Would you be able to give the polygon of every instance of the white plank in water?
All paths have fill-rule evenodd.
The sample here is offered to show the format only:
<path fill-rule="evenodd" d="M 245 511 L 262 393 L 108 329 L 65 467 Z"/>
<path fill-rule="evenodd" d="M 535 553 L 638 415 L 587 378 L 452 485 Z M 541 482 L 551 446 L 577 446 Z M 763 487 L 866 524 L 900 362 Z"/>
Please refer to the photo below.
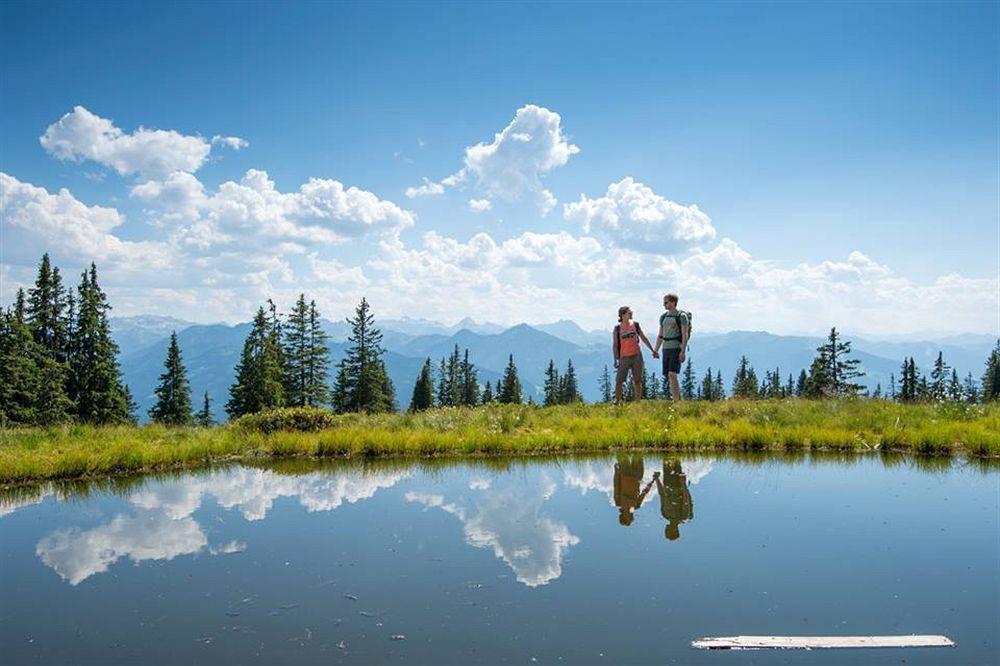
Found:
<path fill-rule="evenodd" d="M 692 642 L 692 647 L 703 649 L 815 649 L 838 648 L 895 648 L 918 647 L 954 647 L 955 643 L 947 637 L 939 635 L 901 635 L 897 636 L 745 636 L 703 638 Z"/>

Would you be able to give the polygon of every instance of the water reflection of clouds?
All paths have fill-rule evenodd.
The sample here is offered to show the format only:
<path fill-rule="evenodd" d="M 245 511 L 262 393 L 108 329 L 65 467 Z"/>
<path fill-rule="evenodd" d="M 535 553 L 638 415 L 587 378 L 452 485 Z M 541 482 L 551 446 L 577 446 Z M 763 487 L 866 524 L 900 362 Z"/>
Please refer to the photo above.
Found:
<path fill-rule="evenodd" d="M 233 541 L 209 548 L 207 536 L 192 515 L 209 496 L 226 509 L 237 508 L 248 521 L 262 520 L 277 498 L 295 496 L 307 511 L 327 511 L 371 497 L 380 489 L 391 487 L 407 476 L 409 472 L 382 472 L 364 473 L 356 470 L 341 474 L 319 473 L 292 476 L 251 468 L 234 468 L 197 476 L 180 477 L 144 487 L 128 497 L 135 510 L 132 515 L 118 514 L 109 523 L 85 530 L 74 528 L 54 532 L 38 541 L 36 553 L 42 561 L 73 586 L 94 575 L 105 571 L 118 559 L 127 558 L 137 563 L 147 560 L 167 560 L 205 550 L 213 555 L 237 553 L 246 549 L 245 543 Z"/>
<path fill-rule="evenodd" d="M 406 493 L 407 501 L 419 503 L 429 508 L 438 508 L 456 517 L 463 525 L 466 541 L 474 547 L 492 549 L 494 555 L 510 567 L 518 581 L 530 587 L 540 586 L 558 578 L 562 572 L 562 561 L 566 550 L 579 542 L 579 538 L 571 533 L 566 525 L 541 515 L 542 505 L 556 492 L 557 486 L 545 476 L 538 482 L 511 483 L 500 488 L 478 484 L 478 492 L 471 501 L 447 502 L 441 494 Z"/>

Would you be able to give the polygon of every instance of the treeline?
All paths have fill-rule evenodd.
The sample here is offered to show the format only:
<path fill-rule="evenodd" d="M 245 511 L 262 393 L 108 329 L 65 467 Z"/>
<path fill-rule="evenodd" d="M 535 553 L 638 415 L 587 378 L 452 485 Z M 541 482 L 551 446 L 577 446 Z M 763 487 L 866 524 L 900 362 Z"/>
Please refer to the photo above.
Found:
<path fill-rule="evenodd" d="M 64 287 L 61 274 L 46 255 L 42 256 L 34 285 L 28 291 L 18 290 L 14 303 L 0 314 L 0 425 L 44 425 L 79 422 L 102 425 L 137 423 L 136 405 L 120 371 L 117 346 L 110 333 L 108 299 L 99 285 L 95 264 L 82 273 L 76 290 Z M 330 374 L 330 351 L 317 306 L 302 294 L 287 315 L 280 314 L 272 301 L 258 308 L 242 350 L 225 409 L 230 418 L 279 407 L 322 407 L 339 413 L 396 411 L 395 391 L 383 360 L 382 336 L 368 302 L 363 298 L 348 321 L 350 329 L 345 355 Z M 726 392 L 721 371 L 709 367 L 699 381 L 690 360 L 685 364 L 680 382 L 681 396 L 687 400 L 758 399 L 798 397 L 812 399 L 860 396 L 904 402 L 986 402 L 1000 399 L 1000 340 L 987 358 L 985 370 L 978 384 L 971 372 L 961 379 L 940 352 L 930 372 L 924 376 L 912 357 L 903 360 L 898 380 L 894 373 L 887 386 L 868 391 L 857 381 L 865 375 L 858 359 L 852 357 L 851 345 L 834 327 L 809 367 L 796 376 L 769 369 L 760 376 L 744 355 Z M 512 354 L 497 385 L 480 384 L 478 370 L 468 354 L 457 347 L 435 367 L 428 357 L 416 379 L 409 409 L 524 402 L 524 392 Z M 211 399 L 205 391 L 196 411 L 177 335 L 171 334 L 149 417 L 154 421 L 171 425 L 213 424 Z M 562 373 L 550 359 L 541 393 L 543 406 L 583 402 L 571 359 Z M 656 371 L 647 371 L 642 378 L 643 396 L 652 399 L 669 399 L 669 387 Z M 611 402 L 614 390 L 607 365 L 598 381 L 602 402 Z M 631 398 L 632 382 L 626 382 L 625 396 Z"/>
<path fill-rule="evenodd" d="M 955 402 L 974 403 L 1000 400 L 1000 339 L 987 358 L 984 372 L 978 384 L 971 371 L 963 379 L 945 360 L 940 351 L 929 374 L 923 375 L 912 357 L 905 358 L 901 366 L 899 380 L 892 373 L 887 388 L 879 384 L 872 391 L 856 381 L 865 376 L 859 360 L 852 357 L 851 342 L 843 339 L 837 328 L 832 328 L 826 343 L 817 348 L 817 354 L 808 370 L 801 369 L 796 377 L 791 373 L 783 375 L 780 368 L 765 371 L 762 379 L 745 355 L 741 357 L 727 394 L 720 371 L 708 368 L 700 381 L 696 381 L 694 367 L 691 361 L 686 362 L 680 379 L 681 398 L 691 400 L 722 400 L 728 397 L 741 399 L 802 398 L 811 399 L 857 397 L 894 400 L 901 402 Z M 654 372 L 646 372 L 642 379 L 643 395 L 652 399 L 669 399 L 669 389 Z M 612 402 L 614 389 L 606 365 L 598 383 L 602 402 Z M 625 397 L 631 398 L 632 387 L 630 381 L 625 388 Z"/>
<path fill-rule="evenodd" d="M 136 422 L 135 405 L 128 387 L 123 383 L 118 363 L 118 346 L 111 337 L 108 316 L 111 307 L 98 282 L 97 268 L 94 264 L 81 274 L 76 290 L 65 288 L 59 268 L 52 266 L 47 254 L 42 257 L 34 285 L 26 293 L 19 288 L 14 303 L 0 315 L 0 423 L 46 425 L 76 421 L 94 424 L 115 424 Z"/>

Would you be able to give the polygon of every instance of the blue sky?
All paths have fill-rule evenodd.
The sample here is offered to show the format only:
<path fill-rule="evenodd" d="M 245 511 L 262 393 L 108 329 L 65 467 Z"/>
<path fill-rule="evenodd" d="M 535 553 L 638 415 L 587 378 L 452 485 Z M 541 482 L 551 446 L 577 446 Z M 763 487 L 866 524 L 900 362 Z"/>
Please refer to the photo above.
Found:
<path fill-rule="evenodd" d="M 5 175 L 3 301 L 29 279 L 41 247 L 70 272 L 95 259 L 119 313 L 159 312 L 201 321 L 246 319 L 262 297 L 284 301 L 305 290 L 332 316 L 344 315 L 362 292 L 384 313 L 455 321 L 466 315 L 508 323 L 573 318 L 590 327 L 606 324 L 618 302 L 629 302 L 654 316 L 662 291 L 677 289 L 707 328 L 815 332 L 833 324 L 858 332 L 890 334 L 925 330 L 995 332 L 1000 328 L 997 290 L 1000 16 L 997 3 L 981 3 L 417 4 L 4 4 L 0 11 L 0 168 Z M 241 138 L 250 145 L 237 150 L 217 142 L 203 158 L 156 171 L 139 168 L 163 149 L 177 159 L 183 137 L 200 138 L 207 147 L 215 135 Z M 95 146 L 87 128 L 103 120 L 128 139 L 148 130 L 174 131 L 173 139 Z M 331 210 L 328 199 L 299 190 L 311 178 L 361 190 L 367 197 Z M 266 172 L 273 192 L 234 219 L 232 194 L 244 208 L 253 184 L 231 190 L 252 169 Z M 465 179 L 432 196 L 406 197 L 407 189 L 464 171 Z M 180 211 L 176 189 L 158 187 L 176 167 L 186 177 L 169 182 L 202 198 Z M 79 105 L 87 111 L 58 132 L 60 148 L 39 138 Z M 927 308 L 948 312 L 946 325 L 927 323 Z M 470 168 L 467 149 L 479 144 L 489 153 Z M 79 206 L 57 200 L 62 187 Z"/>

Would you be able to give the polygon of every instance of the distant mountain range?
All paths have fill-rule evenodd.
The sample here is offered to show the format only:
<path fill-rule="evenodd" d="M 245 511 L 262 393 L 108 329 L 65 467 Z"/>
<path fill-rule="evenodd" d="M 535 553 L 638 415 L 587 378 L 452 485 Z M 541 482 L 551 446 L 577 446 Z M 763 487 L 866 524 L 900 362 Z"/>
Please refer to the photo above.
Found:
<path fill-rule="evenodd" d="M 477 365 L 481 382 L 496 383 L 512 353 L 527 395 L 539 397 L 549 359 L 555 360 L 561 371 L 572 358 L 584 397 L 591 402 L 599 397 L 598 381 L 605 365 L 611 366 L 610 331 L 588 331 L 569 320 L 539 325 L 521 324 L 511 327 L 465 320 L 451 327 L 425 319 L 379 320 L 387 353 L 385 359 L 401 408 L 408 406 L 413 384 L 425 358 L 430 357 L 435 364 L 457 346 L 462 350 L 469 349 L 471 361 Z M 208 390 L 216 418 L 223 421 L 225 402 L 249 323 L 202 325 L 162 316 L 143 315 L 132 317 L 111 318 L 112 332 L 120 347 L 122 372 L 140 407 L 142 419 L 155 400 L 153 392 L 161 371 L 170 332 L 176 330 L 197 405 Z M 822 339 L 817 337 L 775 335 L 767 332 L 736 331 L 727 333 L 702 333 L 694 332 L 689 357 L 699 378 L 708 367 L 722 371 L 727 388 L 741 356 L 746 355 L 761 377 L 766 369 L 780 368 L 783 378 L 809 366 Z M 888 387 L 890 374 L 897 373 L 903 358 L 912 355 L 926 373 L 940 350 L 962 377 L 969 371 L 978 379 L 995 340 L 989 336 L 963 335 L 940 341 L 880 341 L 852 338 L 855 354 L 866 370 L 865 385 Z M 343 357 L 349 330 L 346 322 L 323 321 L 329 337 L 333 365 Z M 646 353 L 647 368 L 659 367 Z"/>

